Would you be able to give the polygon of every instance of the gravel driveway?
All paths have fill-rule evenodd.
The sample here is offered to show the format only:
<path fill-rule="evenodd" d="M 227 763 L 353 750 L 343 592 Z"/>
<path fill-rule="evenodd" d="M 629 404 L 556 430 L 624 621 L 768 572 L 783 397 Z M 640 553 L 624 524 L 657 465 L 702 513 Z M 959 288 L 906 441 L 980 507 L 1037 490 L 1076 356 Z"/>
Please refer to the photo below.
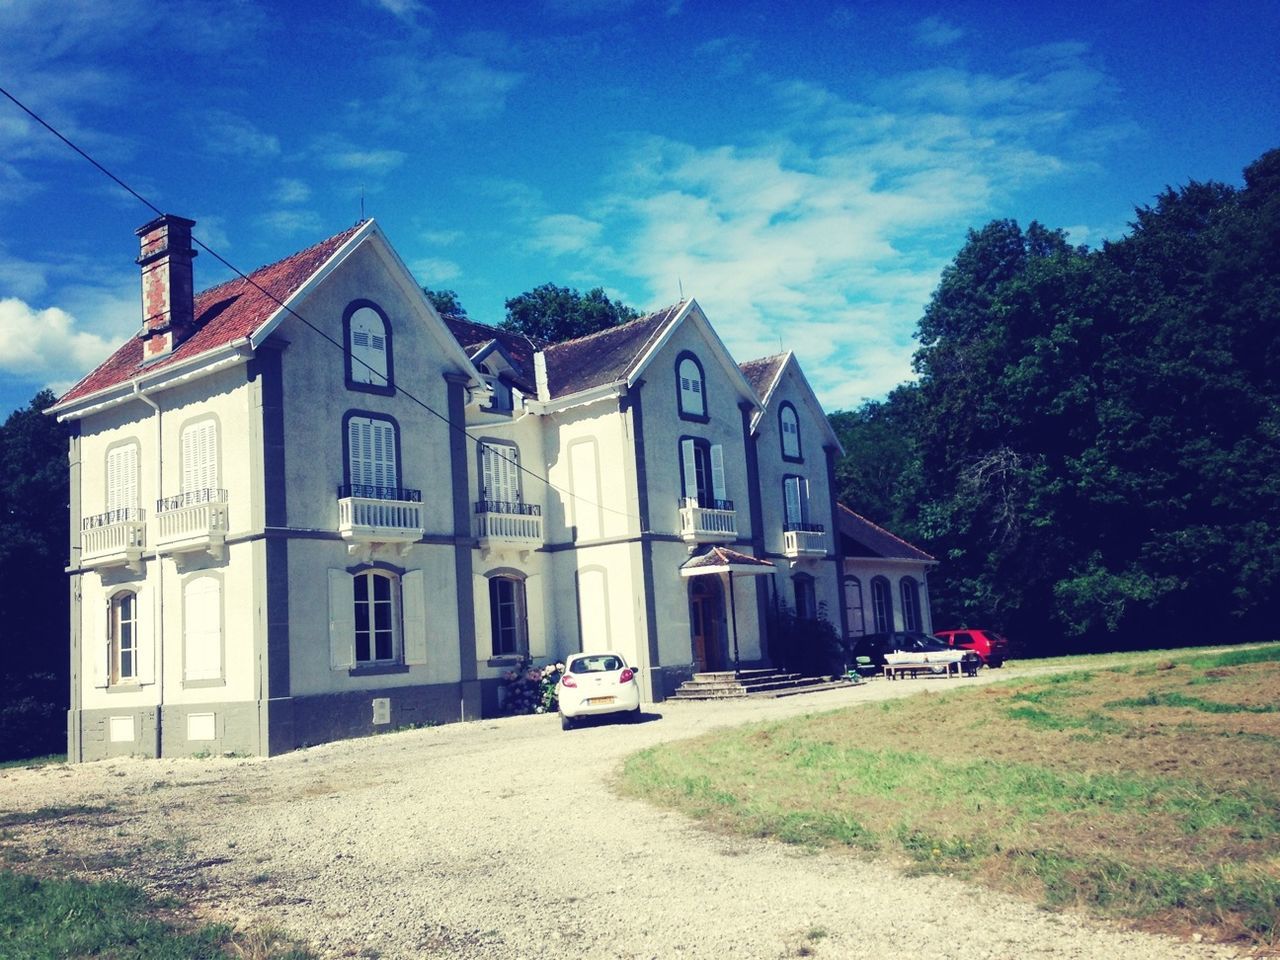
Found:
<path fill-rule="evenodd" d="M 1079 917 L 1060 914 L 942 877 L 906 878 L 889 865 L 705 832 L 681 816 L 618 797 L 609 788 L 623 757 L 641 747 L 744 721 L 776 718 L 987 680 L 876 682 L 854 688 L 772 700 L 661 704 L 639 725 L 598 725 L 563 733 L 554 716 L 508 718 L 397 733 L 317 747 L 269 760 L 115 760 L 83 765 L 0 771 L 0 811 L 81 804 L 106 810 L 11 831 L 33 856 L 54 856 L 188 897 L 208 916 L 280 926 L 309 942 L 321 957 L 629 958 L 930 957 L 965 958 L 1201 958 L 1238 956 L 1230 949 L 1141 934 Z"/>

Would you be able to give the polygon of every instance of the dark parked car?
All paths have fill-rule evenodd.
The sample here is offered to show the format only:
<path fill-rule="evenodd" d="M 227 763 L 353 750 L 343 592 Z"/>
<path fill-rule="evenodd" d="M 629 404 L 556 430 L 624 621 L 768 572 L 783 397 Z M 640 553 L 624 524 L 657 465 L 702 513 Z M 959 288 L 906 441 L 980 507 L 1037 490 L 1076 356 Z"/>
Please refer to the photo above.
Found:
<path fill-rule="evenodd" d="M 938 632 L 937 637 L 954 648 L 974 651 L 982 660 L 985 665 L 992 668 L 1001 667 L 1008 657 L 1008 641 L 1000 634 L 990 630 L 980 629 L 953 629 Z"/>
<path fill-rule="evenodd" d="M 851 652 L 852 658 L 867 656 L 875 667 L 882 667 L 885 663 L 885 655 L 891 653 L 943 653 L 951 650 L 948 644 L 931 635 L 920 632 L 896 631 L 884 633 L 868 634 L 856 639 Z M 940 665 L 939 672 L 945 668 Z"/>

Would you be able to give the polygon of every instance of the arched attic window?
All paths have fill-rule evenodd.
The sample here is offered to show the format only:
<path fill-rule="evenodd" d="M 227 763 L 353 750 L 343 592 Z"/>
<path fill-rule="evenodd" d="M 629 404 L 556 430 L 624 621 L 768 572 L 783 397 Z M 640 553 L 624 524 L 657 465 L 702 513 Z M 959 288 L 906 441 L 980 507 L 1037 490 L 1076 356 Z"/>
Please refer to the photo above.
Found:
<path fill-rule="evenodd" d="M 802 460 L 802 451 L 797 410 L 790 402 L 784 402 L 779 409 L 779 424 L 781 440 L 781 451 L 784 460 L 798 462 Z"/>
<path fill-rule="evenodd" d="M 676 369 L 678 409 L 681 419 L 704 421 L 708 420 L 704 371 L 700 362 L 692 353 L 684 352 L 677 358 Z"/>
<path fill-rule="evenodd" d="M 369 392 L 392 393 L 392 340 L 390 324 L 382 310 L 370 301 L 358 300 L 348 305 L 344 317 L 347 351 L 347 381 L 350 388 Z"/>

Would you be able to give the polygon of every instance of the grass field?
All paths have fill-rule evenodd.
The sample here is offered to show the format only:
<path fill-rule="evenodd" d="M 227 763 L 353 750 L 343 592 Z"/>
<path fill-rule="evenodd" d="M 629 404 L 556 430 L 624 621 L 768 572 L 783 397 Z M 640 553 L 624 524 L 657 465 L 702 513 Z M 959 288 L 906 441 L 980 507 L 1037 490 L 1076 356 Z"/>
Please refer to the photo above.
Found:
<path fill-rule="evenodd" d="M 683 811 L 719 829 L 904 859 L 913 869 L 951 874 L 1037 898 L 1048 905 L 1080 907 L 1154 928 L 1276 944 L 1280 900 L 1280 644 L 1236 651 L 1082 658 L 1077 668 L 1038 678 L 916 696 L 764 725 L 756 725 L 645 750 L 625 763 L 621 790 Z"/>

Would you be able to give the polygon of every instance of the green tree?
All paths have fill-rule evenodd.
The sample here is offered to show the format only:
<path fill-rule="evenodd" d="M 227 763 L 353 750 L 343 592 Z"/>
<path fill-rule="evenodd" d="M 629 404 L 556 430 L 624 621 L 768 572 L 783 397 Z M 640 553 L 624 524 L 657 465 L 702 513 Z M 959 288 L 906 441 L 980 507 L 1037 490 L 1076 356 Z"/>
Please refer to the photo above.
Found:
<path fill-rule="evenodd" d="M 64 750 L 65 728 L 62 716 L 67 706 L 69 675 L 69 601 L 65 565 L 68 553 L 69 499 L 67 448 L 68 428 L 40 412 L 57 400 L 48 389 L 38 392 L 27 407 L 13 412 L 0 427 L 0 581 L 9 586 L 0 592 L 0 676 L 6 694 L 0 706 L 0 760 Z"/>
<path fill-rule="evenodd" d="M 884 401 L 867 401 L 854 411 L 835 411 L 828 417 L 845 451 L 835 465 L 837 499 L 874 522 L 910 539 L 917 523 L 915 507 L 919 491 L 919 455 L 916 443 L 918 389 L 914 383 L 897 387 Z"/>
<path fill-rule="evenodd" d="M 611 300 L 599 286 L 584 294 L 574 289 L 547 283 L 506 301 L 507 317 L 500 326 L 548 342 L 557 342 L 580 337 L 639 318 L 639 312 L 620 302 Z"/>
<path fill-rule="evenodd" d="M 424 286 L 422 290 L 427 299 L 442 317 L 448 316 L 460 319 L 467 319 L 469 314 L 461 304 L 455 291 L 451 290 L 434 290 Z"/>

